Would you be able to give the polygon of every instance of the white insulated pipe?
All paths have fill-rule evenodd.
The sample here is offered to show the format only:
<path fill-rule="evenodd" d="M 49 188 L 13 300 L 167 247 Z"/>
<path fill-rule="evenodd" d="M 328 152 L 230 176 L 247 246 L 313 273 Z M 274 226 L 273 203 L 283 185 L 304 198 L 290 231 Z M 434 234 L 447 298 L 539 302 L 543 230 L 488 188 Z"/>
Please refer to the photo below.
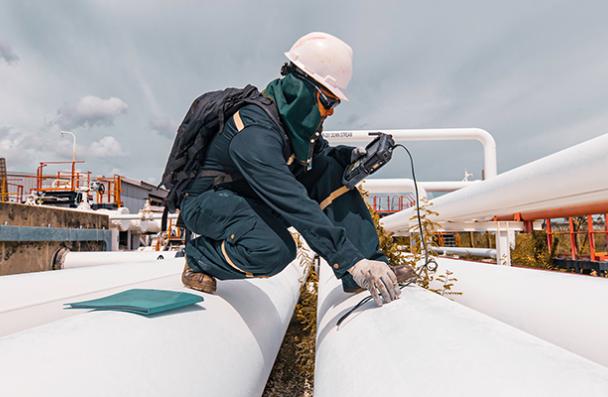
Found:
<path fill-rule="evenodd" d="M 156 285 L 148 283 L 145 288 L 158 288 L 200 294 L 206 299 L 197 305 L 165 314 L 148 317 L 124 312 L 69 310 L 78 314 L 15 334 L 0 339 L 0 372 L 0 395 L 7 396 L 100 396 L 207 396 L 248 397 L 262 394 L 298 298 L 303 269 L 295 262 L 278 275 L 268 279 L 256 279 L 219 281 L 216 295 L 203 294 L 183 287 L 178 274 L 159 279 Z M 69 298 L 56 302 L 57 306 L 75 299 Z M 128 288 L 139 288 L 144 285 L 134 284 Z M 100 270 L 102 266 L 86 270 Z"/>
<path fill-rule="evenodd" d="M 492 258 L 496 258 L 496 249 L 484 248 L 457 247 L 456 247 L 429 247 L 430 251 L 440 254 L 445 255 L 465 255 L 479 257 Z"/>
<path fill-rule="evenodd" d="M 136 214 L 109 214 L 110 220 L 144 220 L 142 221 L 151 220 L 162 220 L 162 214 L 156 213 L 150 213 L 146 214 L 138 213 Z M 166 219 L 171 219 L 176 220 L 180 214 L 168 214 Z"/>
<path fill-rule="evenodd" d="M 483 129 L 475 128 L 443 128 L 439 129 L 402 129 L 382 130 L 383 133 L 391 134 L 396 142 L 411 141 L 441 141 L 464 140 L 474 140 L 480 142 L 483 148 L 484 164 L 484 179 L 491 179 L 497 175 L 496 143 L 492 135 Z M 331 144 L 340 144 L 367 143 L 375 138 L 368 133 L 377 132 L 381 130 L 356 130 L 352 131 L 327 131 L 322 134 Z"/>
<path fill-rule="evenodd" d="M 473 181 L 425 181 L 418 183 L 428 192 L 450 192 L 464 188 L 480 181 L 478 179 Z"/>
<path fill-rule="evenodd" d="M 108 295 L 128 288 L 134 285 L 141 285 L 146 282 L 167 278 L 178 280 L 184 265 L 184 258 L 162 260 L 134 263 L 120 263 L 111 265 L 74 268 L 56 271 L 40 272 L 10 275 L 0 277 L 0 336 L 6 335 L 76 314 L 77 310 L 63 310 L 63 303 L 96 298 Z"/>
<path fill-rule="evenodd" d="M 411 193 L 415 192 L 415 185 L 413 180 L 409 178 L 397 178 L 377 179 L 373 178 L 363 180 L 359 186 L 371 193 Z M 426 182 L 417 182 L 420 197 L 422 198 L 427 196 L 427 192 L 451 192 L 468 186 L 479 181 L 430 181 Z"/>
<path fill-rule="evenodd" d="M 464 294 L 451 297 L 456 301 L 481 312 L 603 365 L 608 367 L 608 318 L 603 315 L 608 297 L 608 279 L 603 278 L 540 270 L 503 266 L 444 258 L 437 258 L 440 272 L 451 271 L 457 279 L 454 289 Z"/>
<path fill-rule="evenodd" d="M 170 259 L 175 257 L 178 251 L 98 251 L 91 251 L 89 252 L 68 252 L 65 256 L 61 268 L 66 269 L 80 267 L 105 265 L 110 264 L 125 263 L 148 262 L 159 260 Z"/>
<path fill-rule="evenodd" d="M 402 179 L 365 179 L 360 184 L 361 187 L 370 193 L 407 193 L 415 191 L 415 185 L 412 179 L 400 178 Z M 419 196 L 422 198 L 427 198 L 427 191 L 422 187 L 421 183 L 418 183 Z"/>
<path fill-rule="evenodd" d="M 556 211 L 555 216 L 560 211 L 577 211 L 592 213 L 608 206 L 608 179 L 606 175 L 608 167 L 608 133 L 574 146 L 501 174 L 495 178 L 484 181 L 432 200 L 432 210 L 440 214 L 433 219 L 437 221 L 484 221 L 502 217 L 513 219 L 514 214 L 519 214 L 525 219 L 537 219 L 552 215 L 547 211 Z M 381 219 L 383 227 L 390 231 L 399 231 L 409 229 L 414 209 L 407 209 Z"/>
<path fill-rule="evenodd" d="M 418 287 L 407 287 L 402 293 L 401 299 L 379 308 L 375 307 L 373 301 L 362 306 L 337 329 L 336 320 L 368 293 L 346 294 L 325 263 L 321 270 L 319 285 L 317 346 L 315 376 L 315 397 L 353 396 L 398 396 L 405 395 L 430 397 L 457 396 L 469 397 L 484 396 L 577 396 L 596 397 L 608 395 L 608 368 L 600 365 L 478 312 Z"/>

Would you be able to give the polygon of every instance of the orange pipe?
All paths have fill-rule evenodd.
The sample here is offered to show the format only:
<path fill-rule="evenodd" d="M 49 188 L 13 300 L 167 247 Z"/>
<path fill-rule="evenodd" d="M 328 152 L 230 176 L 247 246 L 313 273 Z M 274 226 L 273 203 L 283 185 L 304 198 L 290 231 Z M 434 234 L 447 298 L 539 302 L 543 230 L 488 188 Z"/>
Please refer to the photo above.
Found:
<path fill-rule="evenodd" d="M 571 257 L 574 261 L 575 260 L 577 256 L 576 249 L 576 238 L 574 230 L 573 220 L 572 217 L 569 217 L 569 227 L 570 237 L 571 253 Z"/>
<path fill-rule="evenodd" d="M 584 205 L 564 207 L 560 207 L 551 209 L 523 212 L 507 215 L 501 215 L 493 217 L 493 220 L 498 221 L 510 221 L 514 220 L 521 221 L 551 218 L 562 218 L 574 216 L 583 216 L 590 214 L 604 213 L 608 212 L 608 201 L 602 201 Z"/>
<path fill-rule="evenodd" d="M 595 244 L 594 237 L 593 220 L 592 215 L 587 215 L 588 236 L 589 240 L 590 253 L 590 257 L 591 261 L 596 259 Z"/>
<path fill-rule="evenodd" d="M 552 251 L 552 233 L 551 222 L 551 218 L 547 218 L 546 221 L 546 227 L 547 243 L 548 249 L 551 254 Z"/>

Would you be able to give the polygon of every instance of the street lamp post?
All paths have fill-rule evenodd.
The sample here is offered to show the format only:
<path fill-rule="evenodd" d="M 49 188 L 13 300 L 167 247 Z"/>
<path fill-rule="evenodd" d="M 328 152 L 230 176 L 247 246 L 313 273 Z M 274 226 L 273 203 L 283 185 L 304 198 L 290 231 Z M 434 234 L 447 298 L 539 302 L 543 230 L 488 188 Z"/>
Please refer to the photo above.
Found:
<path fill-rule="evenodd" d="M 60 134 L 63 135 L 67 134 L 71 135 L 73 139 L 72 152 L 72 158 L 71 177 L 71 187 L 72 191 L 75 191 L 75 178 L 76 150 L 76 136 L 73 132 L 69 131 L 60 131 Z"/>

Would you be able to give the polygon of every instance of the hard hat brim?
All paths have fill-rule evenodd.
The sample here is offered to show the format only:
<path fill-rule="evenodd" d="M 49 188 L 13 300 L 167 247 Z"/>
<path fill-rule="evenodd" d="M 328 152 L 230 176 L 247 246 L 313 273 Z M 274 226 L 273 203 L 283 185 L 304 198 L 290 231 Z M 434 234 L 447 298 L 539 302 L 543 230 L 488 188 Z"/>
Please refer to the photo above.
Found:
<path fill-rule="evenodd" d="M 307 75 L 325 88 L 341 100 L 341 101 L 348 102 L 348 98 L 344 92 L 339 88 L 333 85 L 329 85 L 320 78 L 317 74 L 311 73 L 307 70 L 306 66 L 297 60 L 293 59 L 293 58 L 289 52 L 285 52 L 284 54 L 286 58 L 301 70 Z"/>

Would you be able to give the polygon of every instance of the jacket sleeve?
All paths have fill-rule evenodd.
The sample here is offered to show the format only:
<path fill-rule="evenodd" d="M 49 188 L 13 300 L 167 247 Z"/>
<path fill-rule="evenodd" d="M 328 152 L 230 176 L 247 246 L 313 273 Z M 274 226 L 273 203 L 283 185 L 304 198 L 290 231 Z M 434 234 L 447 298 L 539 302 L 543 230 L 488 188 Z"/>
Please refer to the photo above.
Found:
<path fill-rule="evenodd" d="M 231 140 L 229 152 L 231 158 L 245 179 L 258 196 L 301 234 L 312 249 L 329 263 L 338 277 L 342 277 L 348 269 L 364 257 L 348 239 L 344 228 L 334 225 L 328 217 L 321 210 L 318 203 L 310 198 L 306 189 L 291 173 L 283 157 L 283 142 L 278 133 L 265 127 L 253 124 L 246 127 Z"/>
<path fill-rule="evenodd" d="M 351 158 L 352 152 L 356 147 L 343 145 L 334 146 L 330 146 L 328 141 L 325 138 L 321 137 L 316 141 L 314 154 L 321 154 L 329 156 L 335 158 L 343 167 L 347 167 L 351 162 Z"/>

